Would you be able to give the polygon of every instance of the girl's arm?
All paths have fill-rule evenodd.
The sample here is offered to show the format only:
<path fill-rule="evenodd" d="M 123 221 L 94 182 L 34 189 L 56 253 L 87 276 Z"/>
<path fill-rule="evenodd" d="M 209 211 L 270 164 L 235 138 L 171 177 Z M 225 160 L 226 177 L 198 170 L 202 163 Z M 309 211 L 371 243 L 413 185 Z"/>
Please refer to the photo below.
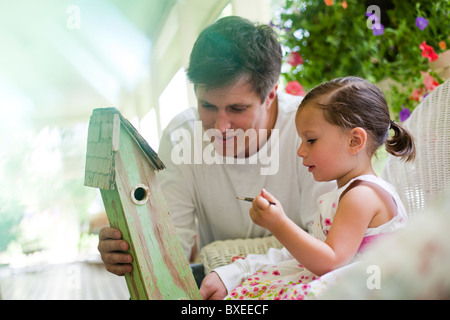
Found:
<path fill-rule="evenodd" d="M 354 257 L 361 243 L 365 232 L 371 221 L 380 209 L 380 199 L 376 192 L 370 187 L 365 185 L 359 185 L 350 189 L 341 197 L 335 217 L 325 242 L 317 239 L 302 229 L 286 216 L 283 209 L 277 200 L 264 189 L 255 199 L 249 213 L 255 223 L 269 230 L 302 265 L 315 274 L 320 276 L 346 264 Z M 271 206 L 268 201 L 277 203 Z"/>

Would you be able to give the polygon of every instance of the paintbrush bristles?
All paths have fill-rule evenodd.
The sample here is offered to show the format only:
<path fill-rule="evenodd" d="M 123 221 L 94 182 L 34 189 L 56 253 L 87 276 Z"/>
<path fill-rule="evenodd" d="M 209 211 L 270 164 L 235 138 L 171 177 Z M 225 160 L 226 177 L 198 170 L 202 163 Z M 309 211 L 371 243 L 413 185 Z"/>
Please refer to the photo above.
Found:
<path fill-rule="evenodd" d="M 235 197 L 239 200 L 241 200 L 251 202 L 255 199 L 254 198 L 244 197 Z"/>
<path fill-rule="evenodd" d="M 254 198 L 244 197 L 236 197 L 236 199 L 250 202 L 253 202 Z M 275 203 L 271 202 L 268 203 L 271 205 L 276 205 Z"/>

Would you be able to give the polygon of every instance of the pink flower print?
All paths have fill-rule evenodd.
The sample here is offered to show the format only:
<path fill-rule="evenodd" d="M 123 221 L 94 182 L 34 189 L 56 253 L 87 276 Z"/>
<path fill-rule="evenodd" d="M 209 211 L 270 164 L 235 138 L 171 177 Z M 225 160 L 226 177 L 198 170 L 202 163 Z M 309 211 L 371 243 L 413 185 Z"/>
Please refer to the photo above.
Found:
<path fill-rule="evenodd" d="M 240 296 L 239 299 L 239 300 L 243 300 L 244 298 L 244 296 Z"/>
<path fill-rule="evenodd" d="M 325 225 L 327 226 L 331 226 L 332 223 L 330 219 L 329 220 L 328 218 L 324 220 Z"/>
<path fill-rule="evenodd" d="M 248 293 L 248 291 L 245 287 L 244 289 L 242 289 L 241 293 L 244 295 Z"/>
<path fill-rule="evenodd" d="M 259 290 L 258 286 L 257 288 L 256 286 L 253 290 L 253 292 L 258 292 Z"/>
<path fill-rule="evenodd" d="M 232 291 L 230 295 L 231 295 L 231 297 L 235 298 L 237 295 L 236 291 Z"/>
<path fill-rule="evenodd" d="M 298 264 L 298 267 L 303 268 L 305 267 L 301 264 Z"/>
<path fill-rule="evenodd" d="M 336 203 L 333 203 L 332 206 L 332 208 L 336 208 Z"/>
<path fill-rule="evenodd" d="M 280 275 L 279 271 L 277 270 L 276 270 L 272 272 L 273 275 L 278 276 Z"/>
<path fill-rule="evenodd" d="M 310 285 L 309 284 L 306 284 L 302 285 L 301 289 L 302 287 L 302 290 L 306 290 L 310 288 Z"/>
<path fill-rule="evenodd" d="M 268 273 L 268 272 L 264 270 L 260 273 L 262 273 L 262 275 L 267 275 Z"/>

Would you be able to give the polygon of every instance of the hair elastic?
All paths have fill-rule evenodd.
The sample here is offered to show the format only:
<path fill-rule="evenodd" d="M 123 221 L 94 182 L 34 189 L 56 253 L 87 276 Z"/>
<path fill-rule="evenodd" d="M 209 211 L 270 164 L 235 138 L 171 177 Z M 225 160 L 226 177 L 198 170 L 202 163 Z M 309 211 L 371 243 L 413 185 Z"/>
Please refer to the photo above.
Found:
<path fill-rule="evenodd" d="M 394 120 L 390 120 L 390 129 L 392 129 L 395 124 L 395 121 Z"/>

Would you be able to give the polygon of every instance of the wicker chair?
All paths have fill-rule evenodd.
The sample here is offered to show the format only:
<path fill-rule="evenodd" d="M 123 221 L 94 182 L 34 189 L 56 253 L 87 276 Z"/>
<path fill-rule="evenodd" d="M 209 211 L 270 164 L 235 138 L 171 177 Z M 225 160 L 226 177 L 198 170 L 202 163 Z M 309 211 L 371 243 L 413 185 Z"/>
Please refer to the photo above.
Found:
<path fill-rule="evenodd" d="M 450 80 L 447 80 L 432 92 L 415 108 L 410 117 L 404 122 L 404 126 L 413 134 L 416 144 L 416 161 L 406 163 L 393 156 L 389 156 L 383 170 L 383 178 L 395 186 L 401 198 L 410 217 L 420 213 L 441 195 L 450 187 Z"/>
<path fill-rule="evenodd" d="M 265 254 L 271 248 L 275 248 L 279 249 L 283 247 L 280 242 L 273 236 L 248 239 L 240 239 L 217 241 L 209 244 L 202 248 L 200 255 L 205 271 L 205 275 L 215 268 L 232 263 L 235 259 L 244 258 L 249 254 Z"/>

